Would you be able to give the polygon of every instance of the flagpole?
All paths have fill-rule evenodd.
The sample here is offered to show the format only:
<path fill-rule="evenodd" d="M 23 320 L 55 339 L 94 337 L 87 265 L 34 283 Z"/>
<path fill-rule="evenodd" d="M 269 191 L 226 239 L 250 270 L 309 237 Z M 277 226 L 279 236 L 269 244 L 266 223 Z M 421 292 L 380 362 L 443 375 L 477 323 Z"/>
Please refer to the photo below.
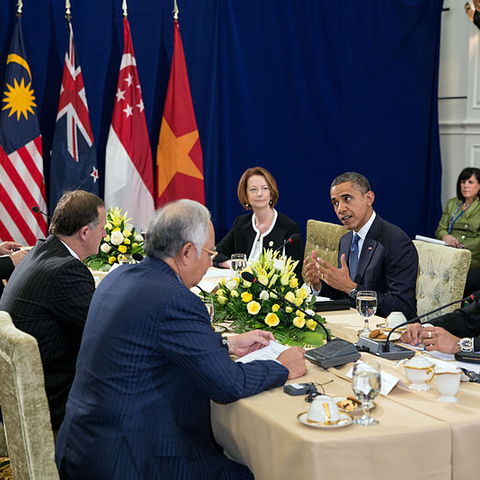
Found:
<path fill-rule="evenodd" d="M 173 9 L 174 16 L 174 20 L 178 20 L 179 9 L 178 8 L 177 2 L 178 1 L 174 0 L 174 11 Z"/>
<path fill-rule="evenodd" d="M 127 1 L 125 0 L 123 0 L 122 4 L 123 14 L 123 15 L 126 19 L 128 15 L 127 10 Z"/>
<path fill-rule="evenodd" d="M 70 22 L 71 20 L 71 7 L 70 0 L 66 0 L 65 4 L 66 12 L 66 16 L 67 22 Z"/>
<path fill-rule="evenodd" d="M 20 18 L 22 14 L 23 2 L 22 0 L 18 0 L 17 5 L 17 17 Z"/>

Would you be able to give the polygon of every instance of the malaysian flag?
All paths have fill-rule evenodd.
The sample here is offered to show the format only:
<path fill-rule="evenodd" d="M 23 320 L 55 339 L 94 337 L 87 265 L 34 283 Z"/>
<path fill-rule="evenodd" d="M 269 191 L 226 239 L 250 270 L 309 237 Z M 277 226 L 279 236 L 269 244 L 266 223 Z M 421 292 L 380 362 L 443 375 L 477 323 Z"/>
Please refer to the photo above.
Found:
<path fill-rule="evenodd" d="M 154 210 L 154 189 L 153 164 L 143 101 L 128 19 L 124 17 L 124 52 L 121 61 L 116 98 L 106 151 L 105 190 L 105 203 L 107 207 L 121 207 L 129 213 L 138 229 L 146 230 Z"/>
<path fill-rule="evenodd" d="M 5 78 L 2 90 L 2 100 L 0 109 L 0 237 L 2 241 L 13 240 L 26 245 L 34 245 L 37 238 L 43 238 L 47 232 L 47 223 L 42 213 L 32 213 L 32 207 L 37 206 L 41 211 L 46 212 L 45 189 L 43 175 L 42 141 L 37 114 L 37 105 L 32 83 L 32 76 L 26 55 L 22 31 L 21 18 L 18 18 L 14 30 L 9 54 L 7 58 Z"/>
<path fill-rule="evenodd" d="M 68 21 L 69 31 L 69 47 L 66 53 L 55 132 L 52 150 L 51 162 L 50 206 L 52 211 L 63 193 L 68 190 L 81 189 L 99 195 L 98 173 L 95 149 L 83 79 L 74 42 L 73 29 L 70 21 Z"/>

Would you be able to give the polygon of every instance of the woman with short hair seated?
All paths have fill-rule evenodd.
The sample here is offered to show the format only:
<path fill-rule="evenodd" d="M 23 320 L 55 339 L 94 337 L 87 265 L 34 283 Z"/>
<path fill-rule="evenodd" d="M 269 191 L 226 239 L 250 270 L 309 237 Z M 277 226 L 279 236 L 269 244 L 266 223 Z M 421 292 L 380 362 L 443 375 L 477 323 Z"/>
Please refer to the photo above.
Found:
<path fill-rule="evenodd" d="M 237 217 L 231 230 L 216 247 L 218 253 L 214 262 L 215 266 L 226 268 L 230 268 L 230 256 L 235 253 L 245 253 L 249 262 L 256 261 L 264 249 L 275 249 L 280 248 L 281 253 L 291 257 L 298 262 L 295 272 L 300 282 L 302 281 L 301 273 L 304 249 L 299 225 L 288 217 L 278 212 L 274 208 L 279 197 L 277 185 L 272 175 L 265 169 L 261 167 L 255 167 L 245 170 L 238 184 L 237 193 L 239 201 L 246 210 L 252 210 L 252 212 Z M 298 235 L 297 239 L 281 248 L 285 241 L 291 238 L 294 233 Z"/>
<path fill-rule="evenodd" d="M 474 291 L 479 290 L 480 286 L 480 201 L 479 197 L 480 189 L 480 168 L 468 167 L 462 170 L 457 180 L 457 196 L 449 200 L 444 211 L 435 234 L 437 238 L 443 240 L 450 246 L 457 248 L 465 248 L 471 251 L 472 255 L 470 267 L 465 289 L 465 294 L 468 295 Z"/>

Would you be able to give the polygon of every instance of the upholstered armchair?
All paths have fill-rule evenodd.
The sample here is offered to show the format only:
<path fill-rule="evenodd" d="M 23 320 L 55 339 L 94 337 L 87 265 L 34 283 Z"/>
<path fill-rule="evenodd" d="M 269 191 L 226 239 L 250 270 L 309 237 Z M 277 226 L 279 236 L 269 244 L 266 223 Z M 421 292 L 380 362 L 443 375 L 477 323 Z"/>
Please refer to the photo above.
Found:
<path fill-rule="evenodd" d="M 51 425 L 49 409 L 45 391 L 43 370 L 37 342 L 33 337 L 17 329 L 13 324 L 9 314 L 2 311 L 0 317 L 0 401 L 3 417 L 7 448 L 11 464 L 14 480 L 54 480 L 59 478 L 54 459 L 54 438 Z"/>
<path fill-rule="evenodd" d="M 317 255 L 332 264 L 336 266 L 338 259 L 338 246 L 340 238 L 348 231 L 344 226 L 322 221 L 311 219 L 307 221 L 307 228 L 305 248 L 305 257 L 310 256 L 313 249 L 317 251 Z"/>
<path fill-rule="evenodd" d="M 416 289 L 417 307 L 418 316 L 446 304 L 463 297 L 464 288 L 471 260 L 471 252 L 465 249 L 461 249 L 415 240 L 413 242 L 418 252 L 419 258 L 419 266 Z M 423 322 L 459 308 L 461 304 L 455 304 L 423 319 Z"/>

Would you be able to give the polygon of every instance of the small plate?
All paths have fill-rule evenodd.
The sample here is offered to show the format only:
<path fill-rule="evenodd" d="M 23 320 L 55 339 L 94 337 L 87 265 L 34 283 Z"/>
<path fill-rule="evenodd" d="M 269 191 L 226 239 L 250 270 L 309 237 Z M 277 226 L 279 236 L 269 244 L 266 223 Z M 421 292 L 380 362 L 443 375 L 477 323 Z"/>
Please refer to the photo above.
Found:
<path fill-rule="evenodd" d="M 385 331 L 386 332 L 388 332 L 392 330 L 392 328 L 388 327 L 387 327 L 385 322 L 384 322 L 376 325 L 376 327 Z M 405 330 L 406 326 L 402 327 L 400 327 L 395 331 L 402 332 Z"/>
<path fill-rule="evenodd" d="M 347 400 L 349 400 L 354 401 L 352 397 L 334 397 L 333 399 L 337 404 L 339 411 L 349 415 L 354 415 L 363 413 L 363 410 L 361 402 L 355 399 L 356 408 L 353 410 L 347 410 L 343 408 L 338 404 Z M 370 410 L 372 410 L 376 407 L 376 403 L 372 401 L 372 406 Z"/>
<path fill-rule="evenodd" d="M 350 416 L 344 413 L 340 413 L 340 420 L 335 424 L 324 424 L 317 422 L 310 422 L 307 418 L 307 412 L 304 412 L 297 415 L 298 420 L 303 424 L 310 427 L 322 429 L 333 429 L 345 427 L 352 424 L 353 420 Z"/>
<path fill-rule="evenodd" d="M 390 341 L 392 342 L 397 341 L 401 338 L 401 333 L 394 332 L 390 337 Z M 380 342 L 385 342 L 386 340 L 386 338 L 373 338 L 371 339 Z M 385 332 L 383 333 L 388 335 L 388 332 Z"/>

